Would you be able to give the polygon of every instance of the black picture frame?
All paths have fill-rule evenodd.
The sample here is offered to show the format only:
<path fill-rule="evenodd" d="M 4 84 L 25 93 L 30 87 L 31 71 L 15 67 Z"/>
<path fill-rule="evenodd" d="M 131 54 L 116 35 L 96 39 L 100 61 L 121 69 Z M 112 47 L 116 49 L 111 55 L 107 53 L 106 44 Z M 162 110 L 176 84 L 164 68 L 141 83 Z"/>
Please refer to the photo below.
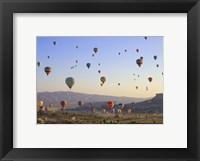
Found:
<path fill-rule="evenodd" d="M 1 160 L 39 160 L 55 160 L 79 161 L 84 160 L 97 161 L 134 161 L 138 160 L 143 161 L 147 160 L 150 161 L 156 160 L 171 161 L 195 161 L 200 160 L 200 118 L 197 116 L 200 116 L 199 104 L 200 96 L 199 92 L 200 90 L 200 55 L 200 4 L 199 0 L 0 0 L 0 156 Z M 17 149 L 13 148 L 13 67 L 13 13 L 187 13 L 187 119 L 187 148 L 165 148 L 145 149 L 147 148 L 133 149 L 128 148 L 122 149 L 40 149 Z"/>

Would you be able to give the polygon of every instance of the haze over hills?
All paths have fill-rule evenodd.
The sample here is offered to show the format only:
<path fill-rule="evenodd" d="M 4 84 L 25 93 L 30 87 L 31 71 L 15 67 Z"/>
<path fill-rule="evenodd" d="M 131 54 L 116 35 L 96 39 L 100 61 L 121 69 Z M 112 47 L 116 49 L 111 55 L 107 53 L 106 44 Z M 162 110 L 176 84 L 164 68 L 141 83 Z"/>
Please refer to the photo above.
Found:
<path fill-rule="evenodd" d="M 70 108 L 74 108 L 78 107 L 78 101 L 82 101 L 85 105 L 89 104 L 91 102 L 95 102 L 96 105 L 96 102 L 99 106 L 101 103 L 105 103 L 107 101 L 113 101 L 117 103 L 121 103 L 126 104 L 133 102 L 140 102 L 151 99 L 152 98 L 142 98 L 126 97 L 108 96 L 105 95 L 89 94 L 80 93 L 68 91 L 59 91 L 57 92 L 38 92 L 37 95 L 37 100 L 41 100 L 44 102 L 44 106 L 48 106 L 51 104 L 53 104 L 55 106 L 60 106 L 60 101 L 63 100 L 67 100 L 68 104 L 67 107 Z"/>

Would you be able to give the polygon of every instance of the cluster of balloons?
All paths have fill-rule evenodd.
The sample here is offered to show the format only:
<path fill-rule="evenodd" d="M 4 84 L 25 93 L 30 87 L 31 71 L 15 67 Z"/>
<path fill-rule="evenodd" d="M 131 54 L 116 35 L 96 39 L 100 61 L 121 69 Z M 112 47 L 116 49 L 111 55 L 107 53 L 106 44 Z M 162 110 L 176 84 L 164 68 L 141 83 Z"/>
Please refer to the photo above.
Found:
<path fill-rule="evenodd" d="M 75 79 L 72 77 L 67 77 L 65 80 L 66 85 L 71 89 L 74 85 L 75 83 Z M 136 63 L 139 67 L 143 67 L 142 66 L 144 62 L 143 56 L 140 56 L 140 58 L 136 59 Z M 52 72 L 52 68 L 48 66 L 47 65 L 44 69 L 45 72 L 47 76 Z M 103 77 L 100 77 L 100 85 L 103 86 L 106 81 L 106 77 L 105 76 L 101 76 Z M 96 47 L 94 47 L 93 50 L 94 54 L 93 55 L 98 53 L 99 49 Z M 86 66 L 89 70 L 91 67 L 91 63 L 87 62 L 89 63 L 86 63 Z M 148 81 L 151 82 L 152 82 L 153 78 L 152 77 L 148 77 Z M 38 61 L 37 64 L 38 68 L 39 67 L 41 66 L 41 62 Z M 154 55 L 153 58 L 155 60 L 157 60 L 157 55 Z M 138 52 L 139 54 L 140 50 L 138 47 L 136 50 L 137 54 Z M 57 42 L 55 41 L 53 41 L 53 45 L 56 46 Z M 156 64 L 157 69 L 159 66 L 159 64 Z M 101 72 L 101 70 L 98 70 L 99 75 Z M 147 40 L 147 37 L 144 37 L 145 40 Z M 71 69 L 74 69 L 74 66 L 73 67 L 72 65 Z M 77 63 L 78 63 L 78 60 L 74 61 Z M 120 83 L 118 83 L 118 86 L 120 86 Z M 138 86 L 136 86 L 136 89 L 138 89 Z M 124 51 L 127 52 L 126 48 Z M 48 56 L 48 60 L 50 57 L 51 56 Z M 118 54 L 120 55 L 121 53 L 119 52 Z M 75 47 L 78 49 L 78 46 Z M 100 63 L 97 64 L 100 66 Z M 76 65 L 75 65 L 76 68 L 78 66 Z M 148 90 L 148 87 L 145 89 Z M 135 78 L 134 81 L 136 80 Z M 163 76 L 163 73 L 162 74 Z M 139 78 L 139 75 L 138 76 Z"/>

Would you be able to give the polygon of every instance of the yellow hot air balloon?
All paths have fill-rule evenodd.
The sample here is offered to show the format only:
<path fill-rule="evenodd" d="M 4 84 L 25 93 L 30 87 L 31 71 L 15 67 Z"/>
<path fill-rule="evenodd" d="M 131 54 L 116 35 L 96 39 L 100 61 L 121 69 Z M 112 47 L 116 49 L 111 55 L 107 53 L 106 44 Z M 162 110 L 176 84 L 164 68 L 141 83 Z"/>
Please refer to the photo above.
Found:
<path fill-rule="evenodd" d="M 38 106 L 42 106 L 43 105 L 43 101 L 39 101 L 37 102 Z"/>
<path fill-rule="evenodd" d="M 102 76 L 100 79 L 100 81 L 104 84 L 106 81 L 106 77 Z"/>

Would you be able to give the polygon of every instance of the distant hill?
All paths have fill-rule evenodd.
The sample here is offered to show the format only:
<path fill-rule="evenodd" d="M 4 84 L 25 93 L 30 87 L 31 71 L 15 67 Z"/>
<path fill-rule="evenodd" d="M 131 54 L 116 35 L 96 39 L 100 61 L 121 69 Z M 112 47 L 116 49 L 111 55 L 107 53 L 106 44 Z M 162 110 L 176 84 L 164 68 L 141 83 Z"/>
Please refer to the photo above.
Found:
<path fill-rule="evenodd" d="M 85 104 L 82 106 L 88 106 L 90 102 L 91 102 L 97 106 L 101 106 L 102 104 L 106 106 L 106 101 L 113 101 L 117 103 L 123 103 L 125 104 L 133 102 L 141 102 L 149 99 L 151 98 L 143 98 L 125 97 L 110 96 L 93 94 L 88 94 L 73 92 L 69 91 L 63 92 L 64 91 L 60 91 L 56 92 L 41 92 L 37 93 L 37 98 L 38 100 L 42 100 L 44 102 L 44 106 L 48 106 L 48 105 L 52 104 L 55 106 L 60 106 L 60 101 L 63 100 L 67 100 L 68 104 L 68 108 L 74 108 L 78 107 L 78 101 L 81 101 Z"/>
<path fill-rule="evenodd" d="M 124 109 L 128 109 L 129 108 L 133 109 L 133 111 L 137 112 L 148 113 L 152 113 L 156 112 L 163 113 L 163 94 L 161 93 L 159 94 L 155 94 L 157 95 L 153 98 L 152 99 L 137 103 L 133 105 L 134 104 L 125 104 L 125 105 Z"/>

